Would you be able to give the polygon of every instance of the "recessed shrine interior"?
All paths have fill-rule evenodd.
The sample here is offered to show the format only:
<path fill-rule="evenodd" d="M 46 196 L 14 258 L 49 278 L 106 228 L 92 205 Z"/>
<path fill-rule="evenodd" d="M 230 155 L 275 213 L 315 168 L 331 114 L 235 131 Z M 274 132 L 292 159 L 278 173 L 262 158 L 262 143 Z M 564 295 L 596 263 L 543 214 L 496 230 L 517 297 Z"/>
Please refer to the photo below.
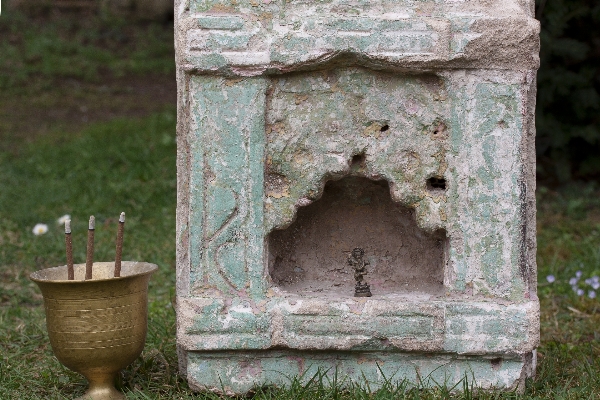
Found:
<path fill-rule="evenodd" d="M 321 197 L 309 205 L 299 208 L 294 222 L 286 228 L 273 230 L 268 237 L 268 269 L 272 282 L 284 291 L 304 296 L 321 296 L 329 294 L 339 296 L 353 296 L 355 283 L 352 267 L 348 265 L 348 257 L 353 248 L 359 247 L 365 250 L 364 258 L 370 263 L 365 279 L 370 285 L 373 296 L 396 294 L 420 293 L 434 295 L 442 293 L 445 259 L 446 235 L 442 230 L 430 235 L 417 226 L 413 210 L 394 202 L 390 195 L 389 183 L 385 180 L 374 180 L 357 176 L 348 176 L 343 179 L 326 181 Z"/>

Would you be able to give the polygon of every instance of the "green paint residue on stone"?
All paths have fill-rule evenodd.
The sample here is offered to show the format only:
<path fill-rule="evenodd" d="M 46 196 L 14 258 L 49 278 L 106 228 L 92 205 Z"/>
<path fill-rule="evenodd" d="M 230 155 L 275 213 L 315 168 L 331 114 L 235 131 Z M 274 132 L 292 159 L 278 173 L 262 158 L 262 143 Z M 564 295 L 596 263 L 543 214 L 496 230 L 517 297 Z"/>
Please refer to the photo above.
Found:
<path fill-rule="evenodd" d="M 265 314 L 255 313 L 248 303 L 245 301 L 236 300 L 235 304 L 226 309 L 222 301 L 216 299 L 212 304 L 205 306 L 202 310 L 196 317 L 193 325 L 188 328 L 188 332 L 196 334 L 209 333 L 233 334 L 240 333 L 251 333 L 255 336 L 259 337 L 268 333 L 268 329 L 269 325 Z"/>
<path fill-rule="evenodd" d="M 330 382 L 336 377 L 340 381 L 344 378 L 344 385 L 355 383 L 368 386 L 371 390 L 378 390 L 387 380 L 393 384 L 404 380 L 427 387 L 438 387 L 441 383 L 451 387 L 467 377 L 468 381 L 484 387 L 507 387 L 520 376 L 524 361 L 518 358 L 489 358 L 478 356 L 465 356 L 461 357 L 441 356 L 431 359 L 413 355 L 373 352 L 362 352 L 348 353 L 332 352 L 312 353 L 288 351 L 272 351 L 267 353 L 255 352 L 221 352 L 198 355 L 194 353 L 187 353 L 189 370 L 195 378 L 193 382 L 201 388 L 211 388 L 214 382 L 221 382 L 220 390 L 239 393 L 244 393 L 260 385 L 289 386 L 293 377 L 298 377 L 303 384 L 323 373 Z"/>
<path fill-rule="evenodd" d="M 192 79 L 192 116 L 195 121 L 194 140 L 191 145 L 193 169 L 191 179 L 192 190 L 195 195 L 192 200 L 190 242 L 192 263 L 190 283 L 194 292 L 213 289 L 223 292 L 248 291 L 255 296 L 261 296 L 264 291 L 262 284 L 262 220 L 263 176 L 264 116 L 265 80 L 260 78 L 241 81 L 216 80 L 212 78 L 198 76 Z M 232 124 L 238 119 L 243 122 L 240 127 Z"/>
<path fill-rule="evenodd" d="M 451 252 L 451 259 L 456 271 L 456 290 L 473 280 L 478 293 L 523 301 L 524 284 L 518 279 L 518 260 L 521 250 L 519 233 L 522 223 L 520 209 L 514 206 L 520 203 L 520 187 L 515 183 L 520 181 L 521 168 L 520 147 L 521 137 L 520 93 L 517 85 L 485 82 L 458 87 L 452 93 L 452 153 L 469 167 L 461 166 L 461 172 L 451 169 L 453 178 L 467 184 L 462 187 L 452 188 L 449 195 L 456 207 L 452 210 L 450 219 L 455 227 L 460 229 L 461 249 Z M 465 172 L 469 174 L 467 180 L 459 178 Z M 465 279 L 465 284 L 459 282 Z"/>
<path fill-rule="evenodd" d="M 364 318 L 350 318 L 350 321 L 342 320 L 335 316 L 294 316 L 284 319 L 287 325 L 285 329 L 302 334 L 319 336 L 330 335 L 344 327 L 344 331 L 348 334 L 371 336 L 384 338 L 403 337 L 418 337 L 422 340 L 433 337 L 433 332 L 434 318 L 430 316 L 416 317 L 401 316 L 397 317 L 392 316 Z"/>
<path fill-rule="evenodd" d="M 473 307 L 457 304 L 448 306 L 446 310 L 446 323 L 444 349 L 451 352 L 466 353 L 473 351 L 476 342 L 482 342 L 486 348 L 493 349 L 513 348 L 529 341 L 528 333 L 529 317 L 525 311 L 513 308 L 502 310 L 495 308 Z"/>
<path fill-rule="evenodd" d="M 207 29 L 237 30 L 241 29 L 244 25 L 244 19 L 238 16 L 207 16 L 205 15 L 198 18 L 197 22 L 199 27 Z"/>

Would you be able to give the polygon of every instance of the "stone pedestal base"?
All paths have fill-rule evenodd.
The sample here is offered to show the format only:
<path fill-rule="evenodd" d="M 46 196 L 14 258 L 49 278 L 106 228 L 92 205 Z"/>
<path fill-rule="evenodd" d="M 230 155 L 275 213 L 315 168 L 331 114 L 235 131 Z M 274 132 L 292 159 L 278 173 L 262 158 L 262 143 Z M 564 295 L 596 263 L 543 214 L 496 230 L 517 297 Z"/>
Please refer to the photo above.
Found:
<path fill-rule="evenodd" d="M 465 377 L 472 387 L 510 390 L 522 388 L 526 377 L 533 375 L 535 368 L 535 346 L 538 342 L 539 312 L 537 301 L 516 305 L 501 305 L 488 301 L 431 301 L 411 302 L 399 296 L 384 298 L 347 298 L 341 301 L 272 296 L 270 300 L 258 304 L 239 299 L 228 304 L 218 299 L 180 299 L 178 303 L 178 340 L 181 371 L 187 375 L 188 381 L 193 388 L 234 394 L 244 394 L 255 387 L 267 385 L 286 386 L 295 376 L 306 382 L 318 372 L 326 374 L 325 382 L 332 382 L 337 370 L 338 381 L 346 379 L 344 384 L 355 383 L 368 386 L 371 391 L 388 382 L 407 381 L 415 385 L 451 387 Z"/>
<path fill-rule="evenodd" d="M 289 351 L 221 351 L 217 352 L 187 352 L 187 363 L 188 383 L 196 390 L 215 390 L 230 395 L 245 393 L 264 385 L 289 386 L 295 377 L 305 384 L 317 375 L 326 383 L 338 382 L 341 386 L 347 386 L 351 383 L 360 384 L 374 391 L 387 384 L 394 385 L 405 380 L 418 387 L 434 387 L 441 385 L 452 387 L 464 379 L 475 386 L 482 388 L 499 388 L 513 390 L 524 390 L 525 378 L 530 377 L 535 369 L 535 352 L 512 358 L 508 357 L 494 358 L 479 356 L 434 355 L 429 356 L 383 352 L 315 352 Z"/>
<path fill-rule="evenodd" d="M 372 296 L 369 285 L 365 283 L 366 284 L 356 284 L 355 288 L 355 292 L 354 296 L 357 297 L 370 297 Z"/>

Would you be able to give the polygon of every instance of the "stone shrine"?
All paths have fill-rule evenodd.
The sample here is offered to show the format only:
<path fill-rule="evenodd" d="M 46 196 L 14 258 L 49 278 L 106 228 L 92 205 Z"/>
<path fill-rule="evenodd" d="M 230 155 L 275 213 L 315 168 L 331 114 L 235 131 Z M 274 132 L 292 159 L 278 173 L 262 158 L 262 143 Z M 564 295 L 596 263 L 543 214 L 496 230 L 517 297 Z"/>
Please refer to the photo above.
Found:
<path fill-rule="evenodd" d="M 262 385 L 286 385 L 294 375 L 309 379 L 319 370 L 377 388 L 386 379 L 453 385 L 465 377 L 479 388 L 523 388 L 525 378 L 535 374 L 535 350 L 539 340 L 539 305 L 536 288 L 534 107 L 539 44 L 533 0 L 248 0 L 177 0 L 175 8 L 178 97 L 177 322 L 177 341 L 181 371 L 194 389 L 240 394 Z"/>

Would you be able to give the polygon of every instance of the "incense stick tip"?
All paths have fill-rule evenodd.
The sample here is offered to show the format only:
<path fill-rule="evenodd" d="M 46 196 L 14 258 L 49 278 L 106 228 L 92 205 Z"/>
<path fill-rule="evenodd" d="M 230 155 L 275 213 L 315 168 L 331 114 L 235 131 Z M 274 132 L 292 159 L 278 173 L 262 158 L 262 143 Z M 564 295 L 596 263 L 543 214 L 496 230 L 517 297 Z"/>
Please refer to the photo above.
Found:
<path fill-rule="evenodd" d="M 119 219 L 119 222 L 124 223 L 125 221 L 125 212 L 121 212 Z"/>
<path fill-rule="evenodd" d="M 66 234 L 70 234 L 71 232 L 71 221 L 72 220 L 68 219 L 64 221 L 65 227 L 65 232 Z"/>
<path fill-rule="evenodd" d="M 94 230 L 95 228 L 95 218 L 92 214 L 92 216 L 90 216 L 89 223 L 89 230 Z"/>

